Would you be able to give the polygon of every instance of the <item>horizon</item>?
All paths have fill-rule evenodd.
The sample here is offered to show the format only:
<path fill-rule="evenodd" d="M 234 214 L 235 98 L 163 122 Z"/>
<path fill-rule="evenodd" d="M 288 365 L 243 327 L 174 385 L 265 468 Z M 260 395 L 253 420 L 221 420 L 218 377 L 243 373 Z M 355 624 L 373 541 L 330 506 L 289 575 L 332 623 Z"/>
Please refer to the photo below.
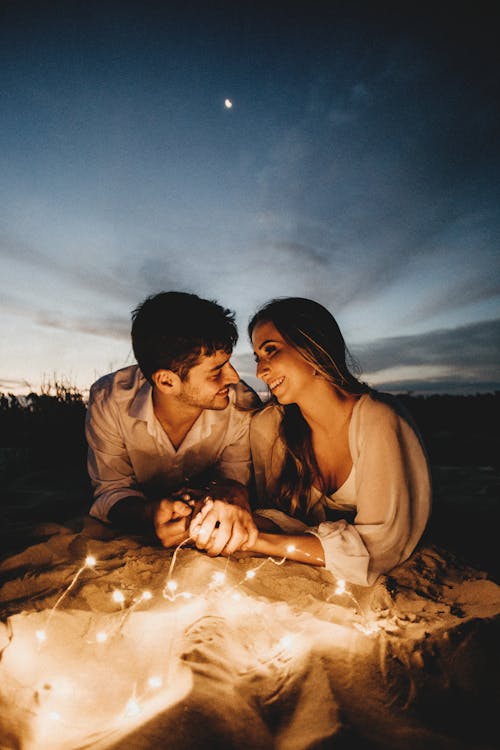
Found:
<path fill-rule="evenodd" d="M 185 2 L 181 6 L 132 0 L 70 3 L 20 0 L 4 2 L 0 11 L 1 168 L 0 173 L 0 252 L 2 263 L 0 392 L 24 393 L 57 376 L 84 390 L 103 374 L 134 363 L 130 343 L 130 313 L 147 295 L 170 289 L 193 292 L 234 310 L 241 336 L 233 357 L 243 379 L 252 381 L 251 352 L 245 334 L 246 322 L 258 307 L 275 296 L 303 296 L 317 300 L 333 313 L 367 383 L 383 391 L 420 393 L 493 393 L 500 389 L 500 182 L 499 100 L 494 96 L 500 71 L 495 29 L 496 11 L 479 1 L 473 8 L 402 8 L 400 3 L 284 2 Z"/>

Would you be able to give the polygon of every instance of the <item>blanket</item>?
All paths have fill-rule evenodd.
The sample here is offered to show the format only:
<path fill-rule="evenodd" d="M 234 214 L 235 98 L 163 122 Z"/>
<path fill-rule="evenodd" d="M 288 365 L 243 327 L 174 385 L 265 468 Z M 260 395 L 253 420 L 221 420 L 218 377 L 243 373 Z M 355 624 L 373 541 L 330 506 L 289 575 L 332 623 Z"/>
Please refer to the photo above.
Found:
<path fill-rule="evenodd" d="M 244 555 L 215 559 L 187 546 L 168 551 L 139 539 L 114 532 L 87 517 L 80 524 L 41 523 L 30 545 L 0 562 L 0 745 L 2 749 L 41 750 L 190 748 L 305 750 L 311 748 L 390 748 L 459 750 L 463 748 L 494 748 L 497 724 L 500 587 L 485 575 L 437 546 L 421 546 L 410 560 L 366 589 L 349 585 L 321 569 L 289 561 Z"/>

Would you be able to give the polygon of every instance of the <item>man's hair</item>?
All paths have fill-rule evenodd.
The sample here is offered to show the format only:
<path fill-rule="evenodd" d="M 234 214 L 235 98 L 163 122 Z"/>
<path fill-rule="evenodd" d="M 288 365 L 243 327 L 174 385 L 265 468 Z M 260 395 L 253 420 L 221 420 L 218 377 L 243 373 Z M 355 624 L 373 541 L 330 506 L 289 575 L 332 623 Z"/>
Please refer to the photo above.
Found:
<path fill-rule="evenodd" d="M 201 355 L 213 355 L 217 350 L 222 350 L 230 354 L 237 341 L 238 335 L 233 312 L 224 308 L 214 301 L 203 299 L 194 294 L 170 291 L 148 296 L 132 313 L 132 344 L 135 357 L 142 372 L 151 384 L 153 373 L 161 369 L 168 369 L 177 373 L 182 380 L 186 379 L 190 369 L 198 362 Z"/>

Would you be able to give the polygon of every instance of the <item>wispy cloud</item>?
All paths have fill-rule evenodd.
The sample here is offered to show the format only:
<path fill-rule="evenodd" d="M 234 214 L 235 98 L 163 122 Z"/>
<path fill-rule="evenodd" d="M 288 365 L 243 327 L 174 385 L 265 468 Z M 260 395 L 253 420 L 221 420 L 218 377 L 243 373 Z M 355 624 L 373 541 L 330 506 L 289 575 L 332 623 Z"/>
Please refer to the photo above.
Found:
<path fill-rule="evenodd" d="M 11 264 L 20 263 L 24 265 L 31 275 L 41 271 L 59 279 L 65 283 L 69 283 L 72 288 L 80 288 L 86 291 L 101 294 L 104 298 L 120 301 L 129 301 L 134 298 L 133 287 L 128 285 L 124 276 L 118 267 L 112 272 L 107 264 L 101 256 L 101 263 L 89 261 L 85 256 L 84 247 L 79 255 L 69 251 L 64 253 L 64 248 L 49 254 L 10 234 L 2 234 L 0 238 L 0 257 Z"/>
<path fill-rule="evenodd" d="M 356 347 L 352 352 L 359 361 L 364 372 L 376 373 L 391 367 L 412 366 L 444 366 L 458 375 L 466 372 L 468 377 L 480 379 L 497 377 L 500 381 L 500 350 L 498 346 L 500 339 L 500 318 L 448 329 L 437 330 L 418 335 L 390 337 Z"/>

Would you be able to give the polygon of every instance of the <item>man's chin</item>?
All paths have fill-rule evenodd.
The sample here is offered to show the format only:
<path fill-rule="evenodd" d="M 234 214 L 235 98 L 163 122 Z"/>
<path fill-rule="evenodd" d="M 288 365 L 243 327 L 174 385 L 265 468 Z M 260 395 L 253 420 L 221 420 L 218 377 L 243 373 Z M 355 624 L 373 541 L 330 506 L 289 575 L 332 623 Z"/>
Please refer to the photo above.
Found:
<path fill-rule="evenodd" d="M 212 404 L 210 408 L 216 410 L 222 410 L 226 409 L 229 404 L 229 395 L 218 395 L 213 399 Z"/>

